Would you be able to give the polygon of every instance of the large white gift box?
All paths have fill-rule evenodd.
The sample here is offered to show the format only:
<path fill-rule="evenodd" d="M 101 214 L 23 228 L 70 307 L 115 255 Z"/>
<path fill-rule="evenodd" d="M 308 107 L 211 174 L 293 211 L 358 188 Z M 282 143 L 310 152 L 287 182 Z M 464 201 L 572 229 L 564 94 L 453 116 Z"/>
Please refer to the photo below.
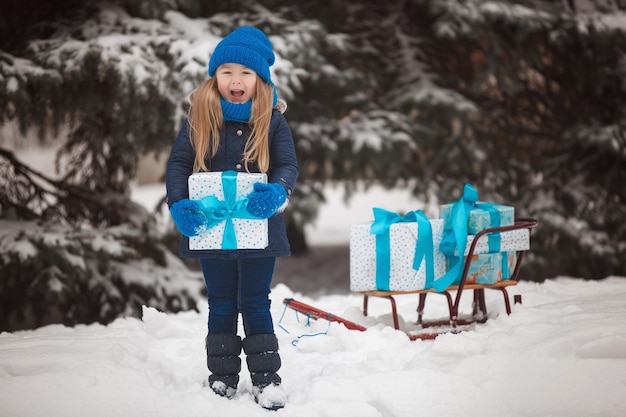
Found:
<path fill-rule="evenodd" d="M 268 247 L 268 220 L 254 218 L 245 211 L 246 198 L 253 190 L 254 183 L 260 182 L 267 183 L 267 174 L 257 173 L 244 173 L 231 171 L 223 172 L 205 172 L 192 174 L 188 179 L 189 195 L 189 200 L 199 200 L 205 212 L 212 220 L 213 225 L 199 235 L 189 238 L 189 246 L 191 250 L 217 249 L 222 250 L 251 249 L 262 249 Z"/>
<path fill-rule="evenodd" d="M 413 269 L 418 233 L 418 222 L 405 222 L 392 224 L 389 228 L 389 265 L 388 282 L 384 282 L 386 288 L 381 288 L 377 283 L 377 264 L 376 235 L 371 233 L 372 222 L 352 225 L 350 229 L 350 290 L 355 292 L 380 290 L 393 291 L 411 291 L 424 289 L 427 285 L 425 259 L 420 264 L 418 269 Z M 443 233 L 444 220 L 434 219 L 430 221 L 432 232 L 433 262 L 434 280 L 438 279 L 446 273 L 446 258 L 439 248 Z"/>

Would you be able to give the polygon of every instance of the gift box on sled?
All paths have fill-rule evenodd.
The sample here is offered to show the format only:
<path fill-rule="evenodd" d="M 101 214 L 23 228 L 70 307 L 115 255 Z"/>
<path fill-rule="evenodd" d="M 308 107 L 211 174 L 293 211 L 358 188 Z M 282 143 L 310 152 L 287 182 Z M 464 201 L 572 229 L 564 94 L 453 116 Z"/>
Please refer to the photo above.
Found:
<path fill-rule="evenodd" d="M 189 237 L 189 249 L 196 250 L 212 249 L 223 250 L 252 249 L 262 249 L 268 247 L 268 220 L 255 218 L 246 211 L 247 197 L 253 190 L 254 183 L 260 182 L 267 183 L 267 174 L 257 173 L 244 173 L 232 171 L 206 172 L 192 174 L 188 179 L 189 199 L 199 201 L 210 222 L 209 227 L 198 236 Z"/>
<path fill-rule="evenodd" d="M 518 229 L 509 231 L 495 233 L 490 233 L 481 236 L 477 242 L 474 250 L 474 254 L 483 254 L 500 252 L 523 251 L 530 249 L 530 229 Z M 477 235 L 467 235 L 467 244 L 465 248 L 464 255 L 468 255 L 472 243 Z M 454 255 L 458 256 L 458 250 L 455 249 Z"/>
<path fill-rule="evenodd" d="M 510 278 L 514 270 L 517 259 L 517 251 L 511 251 L 509 252 L 475 254 L 472 256 L 470 265 L 467 273 L 466 284 L 493 284 Z M 449 258 L 447 264 L 450 269 L 458 259 Z M 458 284 L 459 280 L 453 283 Z"/>
<path fill-rule="evenodd" d="M 400 222 L 395 222 L 400 215 L 379 209 L 373 209 L 384 211 L 391 220 L 380 228 L 385 229 L 383 233 L 376 234 L 372 232 L 376 227 L 377 221 L 351 225 L 350 231 L 350 290 L 355 292 L 379 290 L 388 291 L 412 291 L 426 288 L 435 280 L 446 273 L 446 258 L 439 249 L 443 228 L 443 220 L 437 219 L 430 220 L 422 216 L 419 223 L 411 217 Z M 417 265 L 415 261 L 421 251 L 424 257 Z M 425 229 L 430 229 L 430 233 L 424 236 Z"/>
<path fill-rule="evenodd" d="M 530 232 L 529 228 L 499 231 L 499 232 L 484 231 L 488 229 L 509 228 L 515 225 L 515 211 L 513 207 L 495 203 L 478 201 L 478 193 L 471 184 L 465 184 L 462 197 L 456 202 L 440 206 L 439 218 L 444 219 L 444 232 L 440 248 L 447 258 L 447 272 L 445 278 L 440 281 L 437 290 L 443 289 L 444 285 L 459 284 L 463 274 L 465 258 L 472 251 L 472 257 L 468 260 L 467 283 L 490 284 L 510 278 L 517 258 L 516 252 L 530 249 Z"/>
<path fill-rule="evenodd" d="M 469 213 L 467 223 L 467 228 L 468 234 L 474 235 L 485 229 L 494 227 L 509 226 L 514 224 L 515 212 L 514 207 L 490 202 L 486 202 L 476 201 Z M 452 212 L 454 207 L 454 203 L 448 203 L 440 206 L 439 218 L 444 220 L 444 227 L 447 229 L 453 227 L 452 220 Z"/>

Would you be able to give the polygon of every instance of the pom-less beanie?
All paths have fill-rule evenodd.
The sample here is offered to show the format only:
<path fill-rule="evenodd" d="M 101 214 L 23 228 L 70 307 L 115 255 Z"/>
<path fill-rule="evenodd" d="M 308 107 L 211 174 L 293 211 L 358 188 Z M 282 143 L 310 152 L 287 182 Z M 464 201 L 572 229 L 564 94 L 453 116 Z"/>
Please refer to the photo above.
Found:
<path fill-rule="evenodd" d="M 208 71 L 209 76 L 213 76 L 216 70 L 220 65 L 228 63 L 236 63 L 247 67 L 253 70 L 267 83 L 273 85 L 271 79 L 269 67 L 274 64 L 275 58 L 271 42 L 263 32 L 256 28 L 248 26 L 244 26 L 236 29 L 219 42 L 215 48 L 209 62 Z"/>

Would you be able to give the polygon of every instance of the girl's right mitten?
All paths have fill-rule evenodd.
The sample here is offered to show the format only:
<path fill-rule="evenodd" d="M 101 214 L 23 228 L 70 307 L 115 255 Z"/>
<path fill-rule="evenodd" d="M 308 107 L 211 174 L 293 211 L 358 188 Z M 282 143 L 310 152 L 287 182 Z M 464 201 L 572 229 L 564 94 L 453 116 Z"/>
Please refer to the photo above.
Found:
<path fill-rule="evenodd" d="M 208 221 L 205 214 L 202 211 L 200 205 L 197 201 L 187 199 L 183 199 L 174 203 L 170 208 L 170 212 L 173 220 L 180 233 L 189 237 L 196 236 L 206 228 Z"/>

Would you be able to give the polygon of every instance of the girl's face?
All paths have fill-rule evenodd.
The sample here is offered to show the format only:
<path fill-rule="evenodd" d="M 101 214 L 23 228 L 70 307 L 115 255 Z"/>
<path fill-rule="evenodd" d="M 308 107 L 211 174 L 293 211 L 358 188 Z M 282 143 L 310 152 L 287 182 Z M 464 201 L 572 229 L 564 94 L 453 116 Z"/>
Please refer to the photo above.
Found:
<path fill-rule="evenodd" d="M 233 63 L 222 64 L 217 70 L 215 74 L 217 78 L 218 91 L 223 99 L 229 102 L 236 103 L 245 103 L 249 101 L 253 98 L 256 86 L 257 76 L 253 70 L 242 65 Z"/>

